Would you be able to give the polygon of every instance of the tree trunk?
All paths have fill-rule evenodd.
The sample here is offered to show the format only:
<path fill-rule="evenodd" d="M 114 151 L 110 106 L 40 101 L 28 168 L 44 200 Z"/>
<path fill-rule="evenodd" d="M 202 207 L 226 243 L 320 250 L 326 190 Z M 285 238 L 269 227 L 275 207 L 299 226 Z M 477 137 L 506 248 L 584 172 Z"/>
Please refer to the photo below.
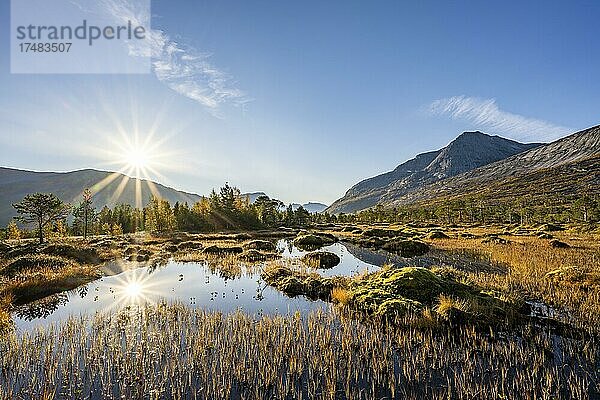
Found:
<path fill-rule="evenodd" d="M 88 221 L 88 212 L 87 205 L 84 211 L 84 240 L 87 240 Z"/>
<path fill-rule="evenodd" d="M 41 218 L 38 221 L 38 228 L 39 240 L 39 244 L 43 244 L 44 240 L 43 235 L 43 226 Z"/>

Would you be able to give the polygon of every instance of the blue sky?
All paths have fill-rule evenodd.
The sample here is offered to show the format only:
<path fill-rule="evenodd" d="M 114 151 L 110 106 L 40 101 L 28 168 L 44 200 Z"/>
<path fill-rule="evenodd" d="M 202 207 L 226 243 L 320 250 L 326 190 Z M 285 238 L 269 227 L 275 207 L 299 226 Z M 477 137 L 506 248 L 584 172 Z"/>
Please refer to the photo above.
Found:
<path fill-rule="evenodd" d="M 110 157 L 111 151 L 122 139 L 117 132 L 139 132 L 142 141 L 152 131 L 153 151 L 160 160 L 151 176 L 167 185 L 202 194 L 227 181 L 246 191 L 263 191 L 286 202 L 322 201 L 329 204 L 359 180 L 394 168 L 417 153 L 442 147 L 463 131 L 475 129 L 524 141 L 545 141 L 600 123 L 600 59 L 597 24 L 600 13 L 600 3 L 593 1 L 538 2 L 352 1 L 197 1 L 152 0 L 152 28 L 189 57 L 175 61 L 159 57 L 152 75 L 10 75 L 9 45 L 10 5 L 2 1 L 0 12 L 3 39 L 0 45 L 0 155 L 1 165 L 38 170 L 69 170 L 90 167 L 106 169 L 119 168 Z M 197 69 L 193 78 L 179 77 L 173 64 Z"/>

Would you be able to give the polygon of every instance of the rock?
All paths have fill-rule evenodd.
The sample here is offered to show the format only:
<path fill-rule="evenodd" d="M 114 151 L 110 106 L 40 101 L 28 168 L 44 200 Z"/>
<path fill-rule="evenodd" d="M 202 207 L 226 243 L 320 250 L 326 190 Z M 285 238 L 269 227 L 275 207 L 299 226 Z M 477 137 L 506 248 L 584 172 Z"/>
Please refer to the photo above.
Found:
<path fill-rule="evenodd" d="M 383 245 L 383 249 L 387 251 L 395 253 L 403 257 L 412 257 L 419 256 L 423 255 L 429 251 L 429 246 L 425 243 L 420 241 L 414 240 L 395 239 L 387 242 Z"/>
<path fill-rule="evenodd" d="M 244 243 L 242 247 L 246 250 L 253 249 L 257 250 L 270 251 L 275 251 L 276 247 L 272 242 L 264 240 L 251 240 L 251 241 Z"/>
<path fill-rule="evenodd" d="M 554 239 L 549 242 L 549 243 L 551 247 L 556 248 L 569 248 L 570 246 L 568 244 L 557 239 Z"/>
<path fill-rule="evenodd" d="M 341 260 L 336 254 L 330 252 L 320 251 L 319 251 L 306 254 L 302 257 L 302 261 L 307 265 L 314 268 L 318 268 L 327 269 L 332 268 L 339 264 Z"/>

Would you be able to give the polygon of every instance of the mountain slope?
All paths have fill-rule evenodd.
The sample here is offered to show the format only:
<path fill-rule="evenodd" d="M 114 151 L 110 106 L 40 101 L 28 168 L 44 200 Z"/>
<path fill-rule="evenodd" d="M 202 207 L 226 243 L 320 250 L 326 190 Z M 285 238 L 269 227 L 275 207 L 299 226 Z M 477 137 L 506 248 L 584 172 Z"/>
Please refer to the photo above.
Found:
<path fill-rule="evenodd" d="M 444 148 L 436 151 L 424 153 L 400 165 L 393 171 L 367 179 L 353 186 L 343 197 L 332 204 L 326 211 L 333 213 L 358 211 L 378 204 L 388 202 L 392 199 L 417 190 L 426 185 L 443 180 L 539 146 L 537 143 L 524 144 L 496 136 L 490 136 L 475 130 L 475 132 L 464 132 Z"/>
<path fill-rule="evenodd" d="M 311 213 L 319 213 L 324 211 L 327 207 L 325 204 L 316 202 L 308 202 L 303 204 L 295 203 L 291 203 L 292 208 L 295 212 L 299 207 L 302 207 L 307 211 Z"/>
<path fill-rule="evenodd" d="M 136 185 L 136 180 L 122 174 L 88 169 L 62 173 L 52 172 L 37 172 L 8 168 L 0 168 L 0 226 L 5 226 L 15 214 L 12 204 L 21 200 L 25 195 L 36 192 L 48 192 L 56 194 L 61 200 L 71 203 L 80 201 L 82 191 L 86 188 L 92 189 L 94 196 L 93 200 L 95 207 L 100 208 L 107 204 L 110 208 L 120 203 L 136 206 L 136 192 L 140 194 L 137 197 L 143 206 L 147 204 L 152 194 L 151 187 L 155 188 L 156 194 L 172 203 L 177 201 L 182 202 L 194 203 L 200 200 L 200 196 L 180 191 L 155 183 L 145 180 L 139 180 L 140 184 Z"/>
<path fill-rule="evenodd" d="M 564 173 L 577 170 L 579 163 L 584 163 L 591 172 L 590 179 L 598 179 L 592 175 L 598 169 L 590 169 L 588 164 L 598 159 L 600 152 L 600 125 L 577 132 L 558 140 L 512 156 L 505 159 L 423 187 L 418 190 L 408 193 L 400 190 L 387 192 L 385 197 L 380 200 L 382 205 L 399 205 L 431 200 L 440 197 L 445 197 L 477 192 L 488 187 L 495 187 L 506 185 L 506 191 L 510 190 L 508 184 L 518 182 L 520 186 L 527 184 L 529 178 L 542 176 L 546 177 L 554 175 L 559 180 L 570 179 L 569 175 L 561 177 L 558 171 Z M 532 179 L 529 184 L 531 191 L 538 190 Z M 577 190 L 574 185 L 572 191 Z"/>

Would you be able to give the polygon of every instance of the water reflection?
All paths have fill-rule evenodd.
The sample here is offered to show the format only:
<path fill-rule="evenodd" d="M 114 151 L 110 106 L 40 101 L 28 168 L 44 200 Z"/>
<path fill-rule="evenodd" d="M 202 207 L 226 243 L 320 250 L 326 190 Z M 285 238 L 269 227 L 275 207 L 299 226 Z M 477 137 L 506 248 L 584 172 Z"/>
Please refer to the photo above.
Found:
<path fill-rule="evenodd" d="M 14 314 L 17 327 L 23 330 L 28 330 L 34 327 L 64 320 L 73 315 L 89 315 L 99 311 L 110 311 L 132 305 L 152 304 L 163 301 L 180 303 L 216 311 L 229 312 L 241 309 L 251 314 L 261 315 L 265 314 L 303 312 L 329 306 L 321 301 L 311 301 L 303 297 L 290 298 L 265 283 L 260 276 L 261 267 L 247 268 L 243 262 L 224 269 L 215 264 L 194 262 L 189 263 L 170 261 L 158 266 L 135 262 L 115 261 L 101 267 L 104 277 L 72 291 L 53 295 L 18 308 Z M 382 251 L 366 249 L 347 243 L 336 243 L 320 249 L 336 253 L 340 258 L 340 263 L 332 269 L 317 271 L 324 276 L 344 275 L 351 276 L 361 273 L 375 271 L 388 262 L 398 266 L 411 265 L 427 266 L 436 265 L 454 265 L 479 267 L 491 264 L 465 256 L 438 251 L 431 251 L 424 256 L 407 259 Z M 299 249 L 287 240 L 279 240 L 276 247 L 284 258 L 301 258 L 306 252 Z"/>

